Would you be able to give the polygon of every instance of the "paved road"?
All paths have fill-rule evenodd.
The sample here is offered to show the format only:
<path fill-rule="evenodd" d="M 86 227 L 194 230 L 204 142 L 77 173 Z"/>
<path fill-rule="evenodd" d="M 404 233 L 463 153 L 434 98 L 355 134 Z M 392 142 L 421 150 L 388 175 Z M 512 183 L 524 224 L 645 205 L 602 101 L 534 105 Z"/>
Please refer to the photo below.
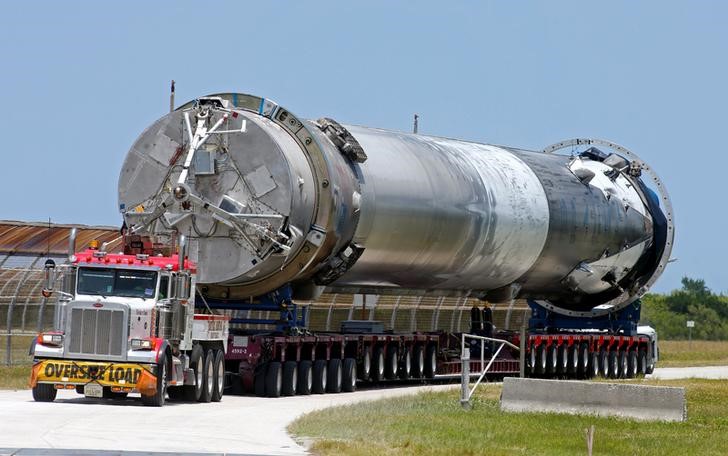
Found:
<path fill-rule="evenodd" d="M 252 397 L 226 396 L 221 403 L 203 404 L 172 403 L 162 408 L 143 407 L 138 399 L 131 398 L 123 401 L 105 401 L 85 398 L 72 391 L 61 391 L 55 403 L 35 403 L 29 391 L 0 391 L 0 455 L 11 454 L 18 448 L 34 449 L 21 451 L 15 454 L 39 454 L 40 449 L 61 449 L 102 450 L 123 456 L 134 456 L 142 452 L 206 453 L 289 455 L 305 453 L 305 449 L 294 442 L 284 429 L 288 424 L 303 413 L 332 406 L 389 397 L 413 394 L 423 391 L 455 388 L 459 385 L 414 386 L 331 395 L 318 395 L 273 399 Z M 658 368 L 651 377 L 665 379 L 698 377 L 703 378 L 728 378 L 728 366 L 692 368 Z M 45 454 L 60 455 L 69 452 L 48 450 Z M 80 452 L 87 456 L 96 452 Z"/>

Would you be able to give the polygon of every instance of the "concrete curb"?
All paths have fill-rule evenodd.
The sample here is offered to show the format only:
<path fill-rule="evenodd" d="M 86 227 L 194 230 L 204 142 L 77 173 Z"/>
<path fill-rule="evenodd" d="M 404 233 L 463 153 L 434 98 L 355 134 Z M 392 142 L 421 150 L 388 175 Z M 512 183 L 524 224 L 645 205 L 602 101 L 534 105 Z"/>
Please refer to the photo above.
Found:
<path fill-rule="evenodd" d="M 602 416 L 614 416 L 647 421 L 685 421 L 687 418 L 685 392 L 684 388 L 578 381 L 569 381 L 516 378 L 504 378 L 501 398 L 501 410 L 512 412 L 549 412 L 573 414 L 588 414 Z"/>

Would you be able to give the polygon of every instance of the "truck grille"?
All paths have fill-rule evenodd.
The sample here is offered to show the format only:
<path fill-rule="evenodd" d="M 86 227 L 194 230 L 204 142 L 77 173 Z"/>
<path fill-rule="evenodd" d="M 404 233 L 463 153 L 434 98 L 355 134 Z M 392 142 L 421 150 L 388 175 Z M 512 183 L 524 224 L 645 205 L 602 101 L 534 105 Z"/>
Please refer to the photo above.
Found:
<path fill-rule="evenodd" d="M 89 355 L 121 356 L 123 348 L 125 317 L 125 312 L 121 310 L 86 308 L 73 308 L 71 312 L 70 337 L 68 348 L 69 353 Z"/>

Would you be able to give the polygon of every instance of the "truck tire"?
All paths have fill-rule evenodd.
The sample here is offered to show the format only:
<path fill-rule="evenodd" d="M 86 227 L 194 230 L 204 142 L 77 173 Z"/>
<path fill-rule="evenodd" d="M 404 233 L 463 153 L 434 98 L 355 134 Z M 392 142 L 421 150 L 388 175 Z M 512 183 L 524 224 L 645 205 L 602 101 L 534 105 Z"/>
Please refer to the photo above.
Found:
<path fill-rule="evenodd" d="M 399 364 L 398 357 L 399 359 L 398 347 L 392 344 L 388 347 L 386 356 L 385 373 L 385 377 L 390 380 L 395 379 L 397 375 Z"/>
<path fill-rule="evenodd" d="M 364 347 L 364 353 L 360 364 L 360 368 L 356 370 L 360 378 L 363 382 L 369 380 L 372 366 L 371 359 L 371 355 L 368 347 Z"/>
<path fill-rule="evenodd" d="M 211 402 L 212 398 L 212 393 L 214 386 L 214 352 L 211 348 L 205 351 L 203 362 L 202 381 L 202 388 L 199 400 L 201 402 Z"/>
<path fill-rule="evenodd" d="M 298 364 L 294 361 L 286 361 L 283 366 L 282 391 L 282 396 L 292 396 L 296 395 L 298 384 Z"/>
<path fill-rule="evenodd" d="M 317 394 L 325 394 L 327 387 L 327 379 L 328 375 L 327 368 L 327 360 L 316 360 L 313 364 L 313 380 L 312 393 Z"/>
<path fill-rule="evenodd" d="M 405 347 L 403 356 L 399 364 L 398 375 L 400 379 L 404 380 L 408 380 L 411 375 L 412 361 L 412 356 L 411 351 L 409 347 Z"/>
<path fill-rule="evenodd" d="M 357 371 L 356 364 L 356 360 L 353 358 L 345 358 L 343 362 L 343 370 L 342 391 L 347 392 L 352 392 L 356 391 Z"/>
<path fill-rule="evenodd" d="M 167 376 L 169 360 L 169 357 L 166 352 L 162 355 L 157 367 L 157 381 L 155 394 L 151 395 L 142 395 L 141 398 L 143 405 L 148 406 L 160 407 L 165 404 L 165 400 L 167 385 Z"/>
<path fill-rule="evenodd" d="M 577 372 L 578 377 L 582 378 L 586 377 L 588 371 L 589 353 L 589 346 L 587 342 L 581 342 L 579 345 L 579 360 Z"/>
<path fill-rule="evenodd" d="M 536 355 L 536 349 L 535 344 L 531 343 L 528 349 L 528 355 L 526 369 L 527 376 L 531 377 L 535 376 L 536 370 L 536 362 L 537 364 Z"/>
<path fill-rule="evenodd" d="M 633 349 L 628 351 L 628 365 L 629 365 L 627 378 L 635 378 L 638 373 L 638 358 L 636 350 Z"/>
<path fill-rule="evenodd" d="M 536 355 L 536 367 L 535 372 L 538 376 L 542 376 L 546 374 L 547 368 L 547 361 L 548 355 L 547 348 L 545 343 L 541 343 L 537 348 Z"/>
<path fill-rule="evenodd" d="M 383 348 L 380 344 L 373 347 L 372 354 L 372 365 L 369 378 L 371 382 L 377 382 L 381 381 L 384 377 L 385 369 L 385 360 Z"/>
<path fill-rule="evenodd" d="M 254 394 L 258 397 L 265 397 L 265 381 L 267 369 L 267 364 L 260 364 L 256 366 L 254 373 Z"/>
<path fill-rule="evenodd" d="M 225 378 L 225 367 L 224 352 L 220 349 L 215 351 L 213 363 L 213 390 L 211 396 L 211 402 L 220 402 L 224 394 Z"/>
<path fill-rule="evenodd" d="M 53 402 L 57 395 L 57 391 L 53 384 L 37 383 L 35 387 L 33 387 L 32 392 L 33 399 L 38 402 Z"/>
<path fill-rule="evenodd" d="M 204 350 L 199 344 L 195 344 L 190 355 L 190 367 L 192 370 L 195 381 L 195 385 L 186 385 L 182 387 L 184 389 L 186 401 L 195 402 L 200 400 L 204 384 L 203 380 L 204 364 Z"/>
<path fill-rule="evenodd" d="M 431 343 L 426 346 L 425 354 L 424 375 L 427 379 L 432 379 L 435 377 L 437 370 L 437 346 Z"/>
<path fill-rule="evenodd" d="M 644 349 L 640 349 L 642 350 L 639 350 L 638 361 L 638 373 L 643 376 L 646 375 L 647 371 L 647 359 L 646 352 Z"/>
<path fill-rule="evenodd" d="M 628 374 L 628 353 L 624 350 L 620 350 L 618 355 L 619 359 L 618 378 L 626 378 Z"/>
<path fill-rule="evenodd" d="M 421 344 L 416 344 L 413 349 L 412 356 L 412 362 L 411 377 L 414 378 L 419 379 L 423 377 L 425 360 L 424 352 L 423 348 Z"/>
<path fill-rule="evenodd" d="M 267 397 L 277 398 L 281 396 L 282 388 L 282 368 L 281 363 L 277 361 L 269 362 L 265 378 L 265 392 Z"/>
<path fill-rule="evenodd" d="M 327 386 L 326 391 L 329 393 L 340 393 L 342 388 L 343 379 L 342 364 L 342 360 L 337 358 L 332 358 L 328 363 L 327 382 Z"/>
<path fill-rule="evenodd" d="M 312 363 L 308 360 L 303 360 L 299 362 L 298 367 L 297 379 L 298 381 L 296 393 L 299 395 L 310 395 L 312 391 L 313 383 Z"/>

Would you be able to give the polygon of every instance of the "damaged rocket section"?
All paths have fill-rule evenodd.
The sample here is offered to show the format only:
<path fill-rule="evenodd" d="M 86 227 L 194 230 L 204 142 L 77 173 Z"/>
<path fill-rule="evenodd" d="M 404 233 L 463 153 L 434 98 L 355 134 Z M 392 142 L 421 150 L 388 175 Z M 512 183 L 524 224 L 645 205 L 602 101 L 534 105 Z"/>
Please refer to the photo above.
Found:
<path fill-rule="evenodd" d="M 311 299 L 326 287 L 336 292 L 474 296 L 489 299 L 523 297 L 540 300 L 547 308 L 569 315 L 597 315 L 624 307 L 645 292 L 659 276 L 669 258 L 674 233 L 670 203 L 665 188 L 653 171 L 631 152 L 615 144 L 596 140 L 564 141 L 541 152 L 341 124 L 332 119 L 303 120 L 268 99 L 231 93 L 198 98 L 157 121 L 140 136 L 127 156 L 119 179 L 119 208 L 130 231 L 162 238 L 185 234 L 192 240 L 191 258 L 197 261 L 202 292 L 214 298 L 244 298 L 266 294 L 290 283 L 299 299 Z M 551 153 L 566 148 L 573 152 L 569 156 Z"/>

